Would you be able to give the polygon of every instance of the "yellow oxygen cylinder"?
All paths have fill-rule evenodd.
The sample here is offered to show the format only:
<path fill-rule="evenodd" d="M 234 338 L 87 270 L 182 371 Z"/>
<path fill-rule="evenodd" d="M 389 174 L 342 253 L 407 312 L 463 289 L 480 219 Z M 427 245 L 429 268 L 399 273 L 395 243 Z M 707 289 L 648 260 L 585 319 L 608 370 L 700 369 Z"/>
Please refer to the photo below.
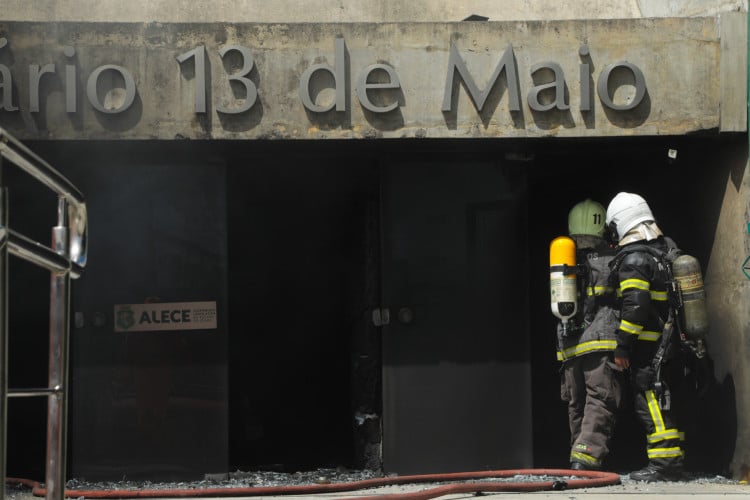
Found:
<path fill-rule="evenodd" d="M 574 240 L 566 235 L 554 238 L 550 245 L 550 285 L 551 307 L 552 313 L 562 321 L 564 330 L 567 330 L 567 321 L 577 313 L 576 254 L 576 246 Z"/>
<path fill-rule="evenodd" d="M 706 305 L 706 297 L 700 265 L 697 259 L 684 253 L 672 262 L 672 270 L 674 278 L 679 284 L 682 306 L 679 314 L 683 332 L 691 340 L 700 340 L 704 339 L 709 329 L 708 317 Z"/>

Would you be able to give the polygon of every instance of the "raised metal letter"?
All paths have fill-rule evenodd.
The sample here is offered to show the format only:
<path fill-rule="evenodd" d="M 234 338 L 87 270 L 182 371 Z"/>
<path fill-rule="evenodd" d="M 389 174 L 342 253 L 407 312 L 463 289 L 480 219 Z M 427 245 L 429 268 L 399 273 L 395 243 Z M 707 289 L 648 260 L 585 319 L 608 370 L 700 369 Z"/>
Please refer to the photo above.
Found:
<path fill-rule="evenodd" d="M 394 102 L 386 106 L 377 106 L 371 102 L 368 96 L 367 91 L 371 89 L 393 89 L 400 88 L 400 82 L 398 76 L 395 71 L 391 66 L 383 64 L 375 64 L 367 67 L 360 73 L 356 89 L 357 95 L 363 107 L 372 112 L 377 113 L 386 113 L 393 110 L 398 106 L 398 102 Z M 389 77 L 389 81 L 385 83 L 368 83 L 369 74 L 378 70 L 385 71 Z"/>
<path fill-rule="evenodd" d="M 632 109 L 639 105 L 645 95 L 646 87 L 644 75 L 639 68 L 635 65 L 626 61 L 622 61 L 606 66 L 600 75 L 597 84 L 597 89 L 599 97 L 604 105 L 614 110 L 623 111 Z M 623 67 L 628 69 L 632 72 L 634 77 L 635 95 L 630 103 L 620 105 L 616 105 L 610 96 L 608 86 L 611 72 L 618 67 Z"/>
<path fill-rule="evenodd" d="M 98 111 L 109 114 L 114 114 L 122 112 L 129 108 L 132 104 L 135 98 L 136 90 L 134 79 L 127 69 L 114 65 L 104 65 L 95 69 L 89 77 L 87 84 L 87 97 L 92 106 Z M 97 91 L 99 76 L 106 71 L 113 71 L 117 72 L 122 76 L 125 86 L 125 96 L 123 104 L 117 108 L 106 108 L 99 101 Z"/>
<path fill-rule="evenodd" d="M 44 66 L 40 69 L 40 66 L 33 64 L 29 66 L 29 77 L 30 107 L 29 112 L 40 112 L 39 97 L 39 84 L 42 76 L 47 73 L 55 73 L 55 65 L 51 63 Z"/>
<path fill-rule="evenodd" d="M 12 83 L 12 76 L 8 67 L 4 65 L 0 65 L 0 77 L 2 77 L 2 81 L 0 81 L 0 91 L 2 91 L 2 100 L 0 103 L 0 109 L 8 111 L 16 111 L 20 109 L 12 104 L 13 98 L 12 92 L 13 88 Z"/>
<path fill-rule="evenodd" d="M 317 71 L 327 71 L 333 76 L 335 89 L 335 105 L 336 111 L 346 111 L 345 76 L 345 43 L 343 38 L 336 38 L 335 43 L 335 57 L 334 66 L 326 64 L 320 64 L 314 65 L 309 68 L 302 74 L 300 84 L 299 91 L 303 104 L 308 110 L 319 113 L 327 112 L 334 107 L 333 103 L 327 106 L 322 106 L 315 104 L 311 98 L 309 86 L 312 75 Z"/>
<path fill-rule="evenodd" d="M 587 62 L 580 65 L 579 77 L 580 75 L 580 111 L 591 111 L 591 100 L 590 77 L 590 66 Z M 579 55 L 583 58 L 589 56 L 589 49 L 587 45 L 582 45 L 579 49 Z"/>
<path fill-rule="evenodd" d="M 205 50 L 204 46 L 199 46 L 192 50 L 176 56 L 178 63 L 182 63 L 191 57 L 195 58 L 194 68 L 195 72 L 195 113 L 206 113 L 206 89 L 205 66 Z"/>
<path fill-rule="evenodd" d="M 228 75 L 228 80 L 240 82 L 245 88 L 245 103 L 237 109 L 227 108 L 220 105 L 215 106 L 218 112 L 229 114 L 237 114 L 249 110 L 255 103 L 257 99 L 257 89 L 254 83 L 244 76 L 249 74 L 253 68 L 254 62 L 250 50 L 245 47 L 237 45 L 232 45 L 224 48 L 219 51 L 220 56 L 223 58 L 226 53 L 233 50 L 239 52 L 242 58 L 242 68 L 239 73 Z"/>
<path fill-rule="evenodd" d="M 65 87 L 66 103 L 66 112 L 75 114 L 77 106 L 77 94 L 76 71 L 76 66 L 72 64 L 66 64 L 66 76 L 65 74 L 66 81 Z M 69 45 L 64 48 L 64 54 L 68 57 L 73 57 L 75 54 L 75 49 Z"/>
<path fill-rule="evenodd" d="M 0 109 L 8 111 L 16 111 L 20 109 L 12 104 L 13 98 L 12 92 L 13 88 L 12 83 L 12 75 L 8 67 L 4 65 L 0 65 L 0 76 L 2 79 L 0 82 L 0 91 L 2 91 L 2 101 L 0 101 Z M 3 37 L 0 37 L 0 49 L 7 45 L 7 39 Z"/>
<path fill-rule="evenodd" d="M 536 86 L 531 89 L 528 94 L 528 102 L 531 109 L 535 111 L 547 111 L 555 107 L 560 110 L 566 110 L 570 108 L 565 102 L 565 85 L 564 72 L 559 64 L 551 62 L 544 62 L 532 66 L 531 71 L 531 75 L 544 68 L 551 69 L 555 76 L 553 81 L 549 83 Z M 551 88 L 555 88 L 555 97 L 554 101 L 548 104 L 542 104 L 539 100 L 539 94 L 543 91 Z"/>
<path fill-rule="evenodd" d="M 520 111 L 518 92 L 518 81 L 515 69 L 515 58 L 512 45 L 508 45 L 486 88 L 480 92 L 458 51 L 454 44 L 451 44 L 448 73 L 446 79 L 444 99 L 442 107 L 443 112 L 451 111 L 453 80 L 456 69 L 464 83 L 477 111 L 481 111 L 489 94 L 498 78 L 501 71 L 505 69 L 510 104 L 509 107 L 510 111 Z"/>

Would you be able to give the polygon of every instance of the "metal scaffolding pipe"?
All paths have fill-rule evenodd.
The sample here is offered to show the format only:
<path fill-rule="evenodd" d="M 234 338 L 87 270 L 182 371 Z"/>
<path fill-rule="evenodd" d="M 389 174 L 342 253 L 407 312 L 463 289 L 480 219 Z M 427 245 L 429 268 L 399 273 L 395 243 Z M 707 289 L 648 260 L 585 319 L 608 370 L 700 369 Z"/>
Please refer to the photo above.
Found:
<path fill-rule="evenodd" d="M 70 276 L 68 272 L 58 273 L 53 272 L 51 276 L 50 297 L 49 364 L 49 388 L 60 388 L 48 397 L 47 454 L 46 486 L 47 490 L 46 499 L 51 500 L 63 500 L 65 495 L 67 432 L 68 368 Z M 58 254 L 67 258 L 68 248 L 68 234 L 65 222 L 65 199 L 60 196 L 58 212 L 58 225 L 52 229 L 52 245 Z"/>
<path fill-rule="evenodd" d="M 9 389 L 7 395 L 9 397 L 35 397 L 48 396 L 53 395 L 61 391 L 61 388 L 28 388 L 26 389 Z"/>
<path fill-rule="evenodd" d="M 7 273 L 8 253 L 8 233 L 6 229 L 8 221 L 7 200 L 7 193 L 5 188 L 0 185 L 0 484 L 2 488 L 0 492 L 0 500 L 5 498 L 7 446 L 7 412 L 8 390 L 8 357 L 7 353 L 8 341 L 8 277 Z M 2 158 L 0 158 L 0 181 L 2 173 Z"/>
<path fill-rule="evenodd" d="M 0 487 L 0 500 L 4 500 L 7 465 L 7 402 L 9 397 L 24 397 L 45 396 L 48 400 L 47 431 L 46 500 L 64 500 L 66 473 L 68 383 L 69 375 L 70 295 L 70 279 L 79 277 L 86 263 L 87 253 L 87 213 L 83 196 L 67 179 L 0 127 L 0 182 L 3 159 L 13 163 L 58 194 L 57 225 L 52 228 L 52 244 L 50 248 L 11 230 L 8 226 L 7 190 L 0 184 Z M 47 388 L 8 390 L 8 327 L 8 283 L 7 266 L 9 253 L 50 271 L 49 330 L 49 367 Z"/>
<path fill-rule="evenodd" d="M 85 201 L 81 192 L 66 178 L 45 161 L 0 127 L 0 157 L 5 158 L 39 181 L 66 201 L 68 212 L 68 220 L 69 238 L 67 255 L 70 260 L 81 267 L 85 267 L 87 256 L 87 211 Z"/>
<path fill-rule="evenodd" d="M 79 277 L 83 270 L 83 268 L 56 253 L 51 249 L 41 244 L 11 230 L 7 230 L 8 248 L 10 254 L 21 258 L 38 266 L 55 273 L 64 273 L 70 271 L 73 278 Z"/>
<path fill-rule="evenodd" d="M 0 143 L 6 147 L 0 148 L 0 153 L 10 161 L 37 179 L 55 193 L 66 198 L 69 203 L 75 203 L 81 205 L 85 203 L 83 195 L 71 182 L 50 165 L 2 128 L 0 126 Z"/>

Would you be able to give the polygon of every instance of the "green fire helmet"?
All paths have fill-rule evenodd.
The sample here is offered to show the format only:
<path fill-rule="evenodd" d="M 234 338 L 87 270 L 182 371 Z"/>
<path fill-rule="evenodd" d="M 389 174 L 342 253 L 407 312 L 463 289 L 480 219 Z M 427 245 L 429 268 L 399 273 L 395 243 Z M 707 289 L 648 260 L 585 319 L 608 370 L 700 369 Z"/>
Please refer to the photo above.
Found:
<path fill-rule="evenodd" d="M 604 207 L 599 203 L 590 199 L 587 199 L 576 204 L 570 211 L 568 217 L 568 231 L 570 235 L 590 235 L 598 237 L 604 237 L 605 231 L 605 221 L 606 211 Z"/>

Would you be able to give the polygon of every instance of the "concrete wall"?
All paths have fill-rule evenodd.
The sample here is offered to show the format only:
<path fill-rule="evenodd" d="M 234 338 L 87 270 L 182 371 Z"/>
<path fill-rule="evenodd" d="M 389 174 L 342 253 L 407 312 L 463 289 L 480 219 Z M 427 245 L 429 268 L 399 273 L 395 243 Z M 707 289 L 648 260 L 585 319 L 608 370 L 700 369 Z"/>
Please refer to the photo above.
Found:
<path fill-rule="evenodd" d="M 623 0 L 616 2 L 609 0 L 579 0 L 568 2 L 557 0 L 468 0 L 457 2 L 446 2 L 442 0 L 347 0 L 324 0 L 308 3 L 292 0 L 136 0 L 126 2 L 115 0 L 77 0 L 61 2 L 57 0 L 3 0 L 3 20 L 52 21 L 139 22 L 286 22 L 447 22 L 460 21 L 473 14 L 484 16 L 494 21 L 519 20 L 607 19 L 630 18 L 712 16 L 719 12 L 747 11 L 747 0 Z"/>
<path fill-rule="evenodd" d="M 729 428 L 736 424 L 737 435 L 735 451 L 731 466 L 731 472 L 735 478 L 750 480 L 750 362 L 750 280 L 742 272 L 743 264 L 750 275 L 750 264 L 744 264 L 750 257 L 750 237 L 748 233 L 750 217 L 750 171 L 747 161 L 747 148 L 723 155 L 729 163 L 729 173 L 726 179 L 726 188 L 716 226 L 710 260 L 704 269 L 704 277 L 708 303 L 711 328 L 709 340 L 709 351 L 715 363 L 715 376 L 724 391 L 735 393 L 736 414 L 724 416 Z M 732 411 L 726 408 L 717 408 L 717 411 Z"/>
<path fill-rule="evenodd" d="M 672 135 L 708 130 L 745 131 L 745 13 L 728 13 L 718 17 L 646 19 L 460 23 L 225 24 L 99 23 L 0 23 L 0 69 L 9 75 L 0 105 L 4 126 L 21 139 L 243 139 L 264 138 L 285 139 L 451 137 L 549 137 Z M 375 84 L 390 84 L 390 88 L 364 90 Z"/>

